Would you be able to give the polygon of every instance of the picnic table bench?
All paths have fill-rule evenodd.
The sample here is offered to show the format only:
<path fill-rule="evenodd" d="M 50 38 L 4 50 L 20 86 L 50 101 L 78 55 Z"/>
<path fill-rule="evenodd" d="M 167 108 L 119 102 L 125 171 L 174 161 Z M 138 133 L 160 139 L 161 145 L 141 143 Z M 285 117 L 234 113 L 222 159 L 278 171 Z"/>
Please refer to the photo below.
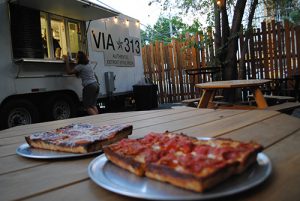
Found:
<path fill-rule="evenodd" d="M 268 107 L 267 103 L 260 89 L 261 86 L 265 84 L 270 82 L 272 80 L 259 79 L 261 80 L 237 80 L 219 81 L 196 84 L 195 87 L 203 90 L 203 93 L 198 104 L 198 108 L 209 108 L 213 105 L 214 108 L 216 104 L 213 104 L 213 100 L 217 90 L 221 89 L 223 90 L 230 89 L 245 88 L 249 88 L 252 92 L 253 90 L 253 95 L 256 102 L 256 106 L 252 106 L 242 105 L 234 107 L 236 105 L 230 105 L 230 108 L 243 109 L 264 109 Z M 223 104 L 222 108 L 227 108 L 226 104 Z M 218 108 L 220 108 L 219 105 Z"/>
<path fill-rule="evenodd" d="M 300 107 L 300 103 L 298 102 L 287 102 L 279 104 L 278 104 L 271 106 L 268 107 L 267 110 L 273 110 L 286 113 L 290 113 L 295 109 Z"/>
<path fill-rule="evenodd" d="M 272 95 L 267 95 L 265 94 L 263 95 L 266 100 L 268 104 L 272 105 L 277 104 L 281 104 L 281 103 L 294 101 L 296 100 L 295 97 L 290 96 L 286 96 Z M 254 98 L 253 94 L 252 94 L 247 97 L 251 99 L 253 99 Z"/>

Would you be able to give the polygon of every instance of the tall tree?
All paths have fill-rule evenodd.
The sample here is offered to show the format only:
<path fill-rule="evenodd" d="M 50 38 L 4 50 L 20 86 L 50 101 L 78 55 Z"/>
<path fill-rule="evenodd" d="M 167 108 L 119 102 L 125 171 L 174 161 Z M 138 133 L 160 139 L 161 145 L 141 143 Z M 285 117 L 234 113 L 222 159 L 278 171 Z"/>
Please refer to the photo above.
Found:
<path fill-rule="evenodd" d="M 237 63 L 236 54 L 238 47 L 238 38 L 246 5 L 247 0 L 174 0 L 179 8 L 184 9 L 184 13 L 191 12 L 201 12 L 201 10 L 211 11 L 213 13 L 215 29 L 215 43 L 217 52 L 216 53 L 216 58 L 222 66 L 223 71 L 222 75 L 224 80 L 237 79 Z M 161 3 L 166 9 L 168 5 L 171 5 L 172 0 L 153 0 L 150 4 L 154 2 Z M 231 24 L 229 20 L 228 14 L 230 6 L 234 6 Z"/>
<path fill-rule="evenodd" d="M 167 10 L 169 6 L 175 5 L 182 10 L 182 14 L 191 13 L 201 13 L 208 12 L 209 19 L 213 19 L 213 25 L 215 28 L 215 33 L 216 59 L 221 66 L 223 71 L 222 76 L 223 80 L 238 79 L 237 58 L 236 56 L 238 48 L 238 38 L 242 28 L 242 23 L 247 17 L 247 26 L 246 30 L 251 30 L 255 11 L 258 4 L 272 5 L 274 9 L 278 9 L 275 5 L 281 5 L 281 9 L 289 3 L 298 1 L 296 0 L 153 0 L 148 4 L 159 3 Z M 242 65 L 240 70 L 243 74 L 243 61 L 239 64 Z M 247 46 L 244 46 L 242 52 L 244 49 L 244 54 Z M 250 32 L 246 32 L 246 39 L 248 39 L 247 35 Z M 246 40 L 244 44 L 248 44 Z"/>

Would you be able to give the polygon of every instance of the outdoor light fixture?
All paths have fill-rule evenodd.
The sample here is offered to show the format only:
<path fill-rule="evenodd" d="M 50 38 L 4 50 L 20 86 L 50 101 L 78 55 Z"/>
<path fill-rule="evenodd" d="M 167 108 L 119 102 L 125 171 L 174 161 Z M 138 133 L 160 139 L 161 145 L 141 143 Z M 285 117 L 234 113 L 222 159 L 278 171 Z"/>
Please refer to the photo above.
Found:
<path fill-rule="evenodd" d="M 118 23 L 118 18 L 116 16 L 114 19 L 115 24 L 116 23 Z"/>
<path fill-rule="evenodd" d="M 127 18 L 126 23 L 126 25 L 129 26 L 129 20 Z"/>
<path fill-rule="evenodd" d="M 136 21 L 136 26 L 138 27 L 140 23 L 140 21 Z"/>
<path fill-rule="evenodd" d="M 222 3 L 221 0 L 217 0 L 217 2 L 216 2 L 219 7 L 221 7 Z"/>

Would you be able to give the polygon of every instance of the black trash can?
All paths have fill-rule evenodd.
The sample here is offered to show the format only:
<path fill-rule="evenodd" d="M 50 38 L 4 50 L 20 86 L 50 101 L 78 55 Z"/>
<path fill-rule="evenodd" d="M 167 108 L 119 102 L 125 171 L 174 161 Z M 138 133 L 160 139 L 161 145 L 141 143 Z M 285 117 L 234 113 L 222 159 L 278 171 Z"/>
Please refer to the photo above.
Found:
<path fill-rule="evenodd" d="M 136 107 L 136 110 L 148 110 L 153 109 L 158 107 L 158 98 L 157 96 L 158 86 L 153 84 L 146 84 L 142 85 L 133 85 L 133 90 Z"/>

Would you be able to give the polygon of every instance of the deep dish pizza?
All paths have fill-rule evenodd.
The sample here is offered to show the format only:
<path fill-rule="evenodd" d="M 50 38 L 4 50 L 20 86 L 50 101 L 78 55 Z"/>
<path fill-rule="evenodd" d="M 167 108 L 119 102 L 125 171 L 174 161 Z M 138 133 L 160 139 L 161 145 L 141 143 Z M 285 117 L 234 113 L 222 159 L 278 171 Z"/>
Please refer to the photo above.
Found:
<path fill-rule="evenodd" d="M 256 161 L 257 154 L 264 148 L 257 143 L 251 142 L 245 143 L 228 139 L 217 139 L 212 138 L 207 140 L 203 140 L 187 136 L 188 135 L 166 132 L 164 133 L 150 133 L 143 138 L 135 139 L 124 139 L 116 143 L 102 147 L 106 156 L 111 162 L 137 175 L 147 177 L 172 184 L 176 186 L 191 190 L 198 192 L 202 192 L 216 185 L 233 175 L 242 173 L 245 169 Z"/>
<path fill-rule="evenodd" d="M 132 125 L 114 125 L 96 126 L 91 124 L 83 123 L 73 124 L 49 131 L 43 132 L 37 132 L 25 137 L 25 139 L 30 146 L 34 148 L 46 149 L 55 151 L 59 151 L 75 153 L 85 153 L 94 152 L 102 149 L 102 145 L 107 145 L 128 137 L 132 132 Z"/>

